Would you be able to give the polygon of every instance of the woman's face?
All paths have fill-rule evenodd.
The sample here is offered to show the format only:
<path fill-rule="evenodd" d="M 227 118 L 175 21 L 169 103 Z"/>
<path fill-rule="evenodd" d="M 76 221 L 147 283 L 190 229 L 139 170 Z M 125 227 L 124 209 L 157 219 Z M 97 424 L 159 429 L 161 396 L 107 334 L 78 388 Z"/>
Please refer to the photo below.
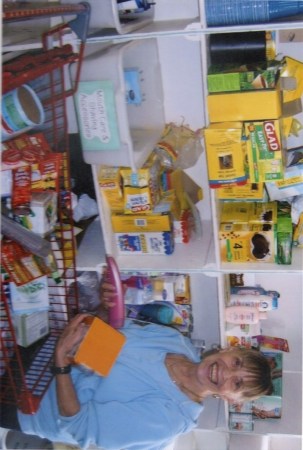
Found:
<path fill-rule="evenodd" d="M 209 395 L 218 395 L 223 399 L 232 403 L 241 401 L 241 397 L 245 387 L 245 383 L 251 376 L 250 372 L 244 368 L 241 353 L 235 349 L 226 349 L 207 357 L 198 365 L 197 374 L 198 382 L 206 389 Z"/>

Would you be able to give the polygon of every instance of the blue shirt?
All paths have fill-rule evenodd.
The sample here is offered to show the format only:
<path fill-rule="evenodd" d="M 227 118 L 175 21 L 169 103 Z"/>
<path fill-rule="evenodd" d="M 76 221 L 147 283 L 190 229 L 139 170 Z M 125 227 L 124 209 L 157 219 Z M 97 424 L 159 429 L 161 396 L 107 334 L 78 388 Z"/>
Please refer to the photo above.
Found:
<path fill-rule="evenodd" d="M 127 320 L 122 332 L 128 338 L 108 377 L 105 378 L 80 366 L 72 367 L 72 377 L 81 407 L 76 415 L 69 417 L 61 416 L 58 410 L 54 380 L 42 399 L 38 412 L 34 415 L 19 414 L 19 419 L 22 430 L 31 434 L 37 434 L 56 442 L 63 442 L 80 445 L 83 450 L 92 444 L 107 450 L 159 450 L 164 448 L 178 435 L 189 431 L 195 427 L 203 406 L 189 399 L 172 381 L 167 371 L 164 361 L 167 353 L 177 353 L 185 355 L 194 362 L 199 362 L 199 357 L 190 340 L 172 328 L 151 324 L 141 326 Z"/>

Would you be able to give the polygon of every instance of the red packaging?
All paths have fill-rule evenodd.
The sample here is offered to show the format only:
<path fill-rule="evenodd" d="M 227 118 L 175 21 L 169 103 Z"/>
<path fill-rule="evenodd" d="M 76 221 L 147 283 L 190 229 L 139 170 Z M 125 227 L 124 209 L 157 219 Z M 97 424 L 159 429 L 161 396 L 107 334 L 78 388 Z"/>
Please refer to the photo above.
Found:
<path fill-rule="evenodd" d="M 30 214 L 31 190 L 31 166 L 25 166 L 19 167 L 12 170 L 12 209 L 14 214 L 19 215 L 26 215 Z"/>

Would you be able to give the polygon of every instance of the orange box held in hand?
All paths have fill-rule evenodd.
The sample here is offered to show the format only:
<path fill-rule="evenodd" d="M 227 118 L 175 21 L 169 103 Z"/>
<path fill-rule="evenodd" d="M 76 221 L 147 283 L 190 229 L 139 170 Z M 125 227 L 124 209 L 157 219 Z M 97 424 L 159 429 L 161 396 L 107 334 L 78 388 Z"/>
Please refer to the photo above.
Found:
<path fill-rule="evenodd" d="M 98 373 L 102 376 L 108 376 L 126 341 L 126 337 L 121 333 L 97 317 L 92 317 L 85 318 L 85 324 L 87 324 L 87 331 L 82 341 L 78 347 L 73 357 L 73 363 L 80 364 Z"/>

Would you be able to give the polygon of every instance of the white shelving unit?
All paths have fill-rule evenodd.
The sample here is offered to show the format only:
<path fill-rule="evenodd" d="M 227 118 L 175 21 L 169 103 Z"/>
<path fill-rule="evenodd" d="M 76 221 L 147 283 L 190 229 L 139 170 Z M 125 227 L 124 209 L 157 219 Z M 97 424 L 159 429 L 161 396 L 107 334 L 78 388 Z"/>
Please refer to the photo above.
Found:
<path fill-rule="evenodd" d="M 302 391 L 302 304 L 303 290 L 302 279 L 303 259 L 302 250 L 298 249 L 294 251 L 292 264 L 287 266 L 265 263 L 230 264 L 220 262 L 218 247 L 218 205 L 214 193 L 208 186 L 205 153 L 203 153 L 195 167 L 186 172 L 203 188 L 204 198 L 198 205 L 203 227 L 203 238 L 185 245 L 177 245 L 173 256 L 154 257 L 149 255 L 140 256 L 140 261 L 132 256 L 118 256 L 116 249 L 110 219 L 110 212 L 101 197 L 98 185 L 98 163 L 92 166 L 103 234 L 105 251 L 114 255 L 121 270 L 128 270 L 186 272 L 191 273 L 191 279 L 194 316 L 194 330 L 193 337 L 206 339 L 208 345 L 217 342 L 225 343 L 223 314 L 224 304 L 224 277 L 230 273 L 248 273 L 255 277 L 256 283 L 268 289 L 277 289 L 281 294 L 280 308 L 272 314 L 264 327 L 266 332 L 287 338 L 291 346 L 291 353 L 285 356 L 284 370 L 283 419 L 275 421 L 260 421 L 255 425 L 256 432 L 263 435 L 276 434 L 297 436 L 301 434 L 302 410 L 301 396 L 294 394 Z M 283 40 L 289 32 L 289 45 L 284 43 L 287 53 L 292 37 L 303 29 L 303 19 L 290 22 L 282 22 L 263 25 L 242 26 L 222 28 L 205 28 L 203 1 L 176 1 L 158 0 L 153 21 L 142 28 L 134 30 L 126 35 L 117 33 L 110 35 L 95 31 L 89 42 L 94 49 L 110 43 L 114 46 L 123 42 L 134 42 L 138 40 L 142 44 L 152 38 L 157 40 L 162 82 L 164 116 L 166 121 L 179 123 L 183 120 L 195 129 L 205 126 L 207 122 L 207 111 L 205 106 L 207 59 L 207 41 L 210 33 L 268 30 L 276 31 L 278 42 L 280 32 L 283 31 Z M 207 413 L 201 416 L 200 427 L 206 429 L 219 429 L 226 427 L 225 417 L 227 413 L 227 406 L 215 400 L 210 400 L 205 409 Z M 134 169 L 140 167 L 141 157 L 130 156 L 129 163 Z M 294 406 L 296 419 L 290 419 L 295 415 L 290 412 Z M 303 55 L 297 55 L 297 59 L 303 59 Z M 98 68 L 102 77 L 102 65 Z M 293 293 L 289 300 L 290 287 Z"/>
<path fill-rule="evenodd" d="M 302 344 L 303 252 L 299 248 L 294 252 L 292 265 L 286 266 L 264 263 L 248 264 L 220 263 L 218 247 L 218 208 L 214 193 L 208 186 L 205 151 L 195 166 L 186 172 L 203 188 L 204 198 L 197 205 L 202 221 L 203 231 L 202 239 L 178 246 L 173 256 L 140 256 L 140 260 L 131 256 L 118 256 L 114 242 L 109 209 L 100 196 L 98 184 L 98 163 L 92 166 L 100 218 L 90 228 L 88 237 L 84 237 L 78 256 L 79 270 L 96 270 L 104 263 L 104 252 L 113 254 L 121 270 L 186 272 L 191 274 L 194 317 L 194 338 L 205 338 L 209 345 L 215 342 L 225 343 L 223 314 L 224 302 L 224 276 L 230 273 L 249 273 L 254 276 L 257 283 L 268 289 L 275 289 L 282 293 L 279 310 L 272 313 L 264 329 L 270 334 L 287 338 L 292 352 L 286 355 L 284 368 L 283 419 L 274 421 L 259 421 L 256 425 L 256 433 L 282 435 L 287 442 L 287 435 L 301 436 L 302 432 Z M 99 28 L 97 11 L 105 0 L 93 1 L 94 17 L 86 49 L 90 55 L 96 52 L 110 51 L 110 45 L 116 52 L 120 44 L 132 45 L 135 41 L 144 48 L 144 43 L 153 38 L 157 43 L 162 86 L 164 122 L 187 123 L 193 129 L 204 127 L 207 123 L 206 97 L 207 45 L 208 36 L 212 33 L 270 30 L 276 32 L 279 47 L 289 54 L 295 49 L 293 56 L 303 61 L 303 16 L 291 21 L 246 26 L 206 28 L 203 0 L 157 0 L 153 14 L 142 27 L 131 30 L 119 30 Z M 226 428 L 226 405 L 216 400 L 210 400 L 206 414 L 201 417 L 200 428 L 217 429 Z M 28 42 L 25 36 L 25 30 L 17 34 L 12 23 L 10 29 L 4 29 L 4 51 L 25 50 L 39 46 L 31 31 Z M 140 144 L 136 147 L 137 154 L 128 153 L 127 158 L 122 160 L 121 164 L 127 163 L 134 168 L 140 167 L 146 153 L 140 153 Z M 96 64 L 94 69 L 90 69 L 90 77 L 101 80 L 104 66 Z M 117 157 L 111 164 L 121 165 Z M 117 76 L 124 62 L 117 68 Z M 71 129 L 75 129 L 75 123 L 70 123 Z M 142 50 L 142 62 L 145 56 Z M 37 35 L 41 36 L 40 29 Z"/>

